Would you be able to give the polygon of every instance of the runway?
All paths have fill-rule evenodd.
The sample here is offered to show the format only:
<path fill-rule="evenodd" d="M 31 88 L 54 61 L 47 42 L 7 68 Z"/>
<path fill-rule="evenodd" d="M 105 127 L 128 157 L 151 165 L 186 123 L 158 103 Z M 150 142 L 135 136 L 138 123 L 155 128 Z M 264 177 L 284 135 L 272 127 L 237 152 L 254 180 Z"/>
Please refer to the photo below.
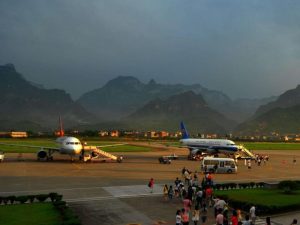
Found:
<path fill-rule="evenodd" d="M 16 154 L 7 154 L 4 162 L 0 164 L 0 195 L 11 195 L 36 194 L 54 192 L 58 192 L 79 215 L 84 225 L 104 224 L 117 225 L 134 223 L 139 224 L 154 224 L 160 222 L 166 224 L 174 224 L 175 210 L 182 207 L 181 202 L 177 199 L 172 202 L 165 202 L 162 198 L 162 185 L 167 184 L 172 184 L 176 177 L 181 177 L 181 170 L 184 166 L 192 171 L 199 170 L 200 166 L 198 161 L 187 161 L 184 149 L 171 149 L 142 153 L 123 153 L 125 159 L 123 163 L 86 163 L 78 162 L 72 163 L 66 158 L 59 156 L 54 162 L 37 162 L 35 154 L 23 154 L 23 161 L 19 161 Z M 216 182 L 233 181 L 240 182 L 245 181 L 267 181 L 271 182 L 286 179 L 299 179 L 300 164 L 292 164 L 293 156 L 300 157 L 300 151 L 266 151 L 262 153 L 270 155 L 270 161 L 259 167 L 254 164 L 251 170 L 247 169 L 241 160 L 237 174 L 215 174 L 214 178 Z M 159 156 L 172 154 L 177 153 L 181 159 L 172 161 L 170 165 L 159 164 L 157 160 Z M 150 193 L 147 184 L 152 176 L 155 181 L 154 193 Z"/>

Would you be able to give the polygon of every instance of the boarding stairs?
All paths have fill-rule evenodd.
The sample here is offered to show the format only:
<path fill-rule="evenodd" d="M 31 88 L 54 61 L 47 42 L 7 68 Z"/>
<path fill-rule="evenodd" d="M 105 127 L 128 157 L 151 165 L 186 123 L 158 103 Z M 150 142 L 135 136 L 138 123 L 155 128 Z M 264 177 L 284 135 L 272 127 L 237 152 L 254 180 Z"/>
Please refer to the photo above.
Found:
<path fill-rule="evenodd" d="M 118 157 L 112 154 L 107 152 L 100 149 L 96 146 L 84 146 L 84 152 L 88 152 L 89 153 L 88 155 L 84 157 L 84 161 L 86 161 L 98 159 L 103 158 L 103 157 L 107 159 L 113 160 L 118 162 L 122 162 L 123 158 L 122 156 L 120 157 Z"/>
<path fill-rule="evenodd" d="M 235 158 L 240 159 L 255 159 L 255 155 L 249 150 L 242 145 L 238 145 L 238 150 L 236 154 L 235 152 Z"/>

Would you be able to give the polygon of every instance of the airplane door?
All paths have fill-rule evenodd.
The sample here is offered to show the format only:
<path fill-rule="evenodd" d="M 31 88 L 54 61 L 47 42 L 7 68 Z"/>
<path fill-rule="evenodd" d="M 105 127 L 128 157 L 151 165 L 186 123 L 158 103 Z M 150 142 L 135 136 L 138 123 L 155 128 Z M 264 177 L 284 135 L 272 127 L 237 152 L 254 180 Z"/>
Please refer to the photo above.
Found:
<path fill-rule="evenodd" d="M 225 167 L 224 161 L 221 161 L 219 164 L 219 171 L 220 173 L 224 173 L 225 170 L 224 165 Z"/>

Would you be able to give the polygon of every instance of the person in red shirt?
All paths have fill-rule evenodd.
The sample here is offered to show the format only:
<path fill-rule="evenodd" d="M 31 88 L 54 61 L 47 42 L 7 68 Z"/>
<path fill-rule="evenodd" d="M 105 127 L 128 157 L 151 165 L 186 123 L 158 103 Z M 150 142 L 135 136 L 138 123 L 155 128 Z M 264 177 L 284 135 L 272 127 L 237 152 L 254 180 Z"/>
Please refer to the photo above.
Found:
<path fill-rule="evenodd" d="M 238 220 L 237 211 L 235 210 L 233 210 L 231 220 L 232 225 L 238 225 Z"/>
<path fill-rule="evenodd" d="M 189 225 L 189 215 L 187 211 L 186 213 L 186 211 L 183 207 L 181 216 L 182 220 L 182 225 Z"/>
<path fill-rule="evenodd" d="M 183 201 L 183 206 L 186 212 L 189 213 L 190 210 L 192 205 L 192 202 L 188 197 L 187 195 Z"/>
<path fill-rule="evenodd" d="M 209 187 L 211 186 L 207 187 L 205 191 L 206 195 L 206 201 L 209 207 L 213 206 L 212 205 L 212 199 L 213 191 L 211 187 Z"/>
<path fill-rule="evenodd" d="M 149 189 L 150 187 L 150 192 L 153 193 L 154 184 L 154 180 L 155 179 L 151 178 L 148 184 Z"/>

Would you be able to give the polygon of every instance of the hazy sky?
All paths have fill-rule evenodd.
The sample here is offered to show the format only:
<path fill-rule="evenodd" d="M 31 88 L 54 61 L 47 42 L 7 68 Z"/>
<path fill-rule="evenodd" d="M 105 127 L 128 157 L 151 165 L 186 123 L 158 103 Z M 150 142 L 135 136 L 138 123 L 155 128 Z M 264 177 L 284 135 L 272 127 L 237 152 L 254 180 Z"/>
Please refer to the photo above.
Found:
<path fill-rule="evenodd" d="M 26 0 L 0 0 L 0 64 L 11 62 L 29 80 L 43 85 L 48 88 L 63 88 L 75 98 L 85 92 L 102 86 L 109 80 L 120 75 L 132 75 L 147 83 L 152 78 L 161 83 L 182 83 L 187 84 L 198 83 L 210 89 L 220 90 L 232 97 L 264 97 L 279 94 L 288 89 L 295 88 L 300 81 L 300 1 L 291 0 L 172 0 Z"/>

